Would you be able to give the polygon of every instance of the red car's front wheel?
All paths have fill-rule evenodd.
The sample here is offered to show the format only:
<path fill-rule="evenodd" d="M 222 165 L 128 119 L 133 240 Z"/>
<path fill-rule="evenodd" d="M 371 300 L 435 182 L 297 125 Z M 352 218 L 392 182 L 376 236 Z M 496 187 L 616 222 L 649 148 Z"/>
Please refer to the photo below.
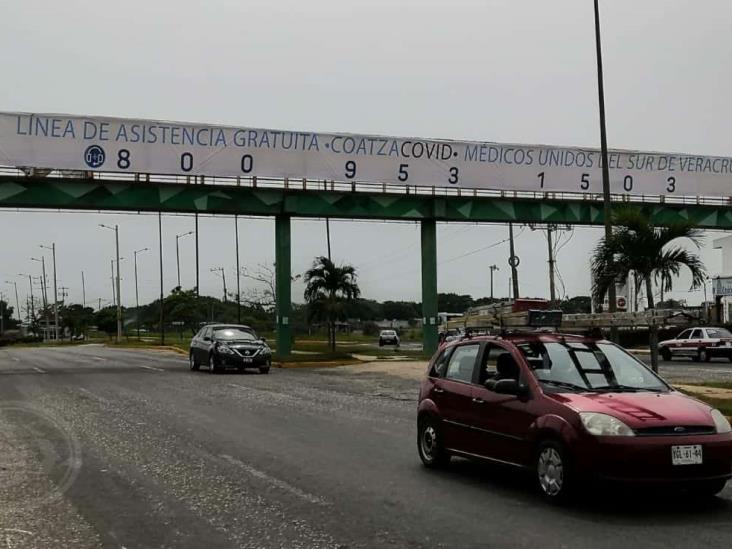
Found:
<path fill-rule="evenodd" d="M 439 426 L 437 421 L 429 417 L 422 417 L 418 423 L 418 452 L 421 460 L 426 467 L 433 468 L 438 468 L 446 466 L 450 460 L 450 456 L 443 447 L 439 430 Z"/>
<path fill-rule="evenodd" d="M 549 501 L 558 502 L 566 499 L 571 492 L 571 469 L 566 453 L 562 445 L 556 441 L 548 440 L 540 444 L 537 451 L 535 469 L 539 488 L 543 496 Z"/>

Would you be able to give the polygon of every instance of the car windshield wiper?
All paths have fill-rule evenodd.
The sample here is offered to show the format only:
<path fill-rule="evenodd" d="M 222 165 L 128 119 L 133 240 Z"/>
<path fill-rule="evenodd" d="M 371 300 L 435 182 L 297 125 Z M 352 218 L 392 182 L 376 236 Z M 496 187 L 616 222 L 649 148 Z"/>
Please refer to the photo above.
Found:
<path fill-rule="evenodd" d="M 585 392 L 594 390 L 589 388 L 581 386 L 567 382 L 552 380 L 542 379 L 544 380 L 539 380 L 540 382 L 557 386 L 576 390 Z"/>
<path fill-rule="evenodd" d="M 594 387 L 593 390 L 600 392 L 640 392 L 645 391 L 657 393 L 664 392 L 663 389 L 640 387 L 629 386 L 623 385 L 614 385 L 610 386 Z"/>

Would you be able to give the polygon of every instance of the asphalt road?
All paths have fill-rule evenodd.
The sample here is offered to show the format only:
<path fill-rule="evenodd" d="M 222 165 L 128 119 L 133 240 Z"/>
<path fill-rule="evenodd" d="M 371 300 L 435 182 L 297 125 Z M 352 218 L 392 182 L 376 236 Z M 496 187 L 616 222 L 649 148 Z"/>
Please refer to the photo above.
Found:
<path fill-rule="evenodd" d="M 713 381 L 722 382 L 728 382 L 732 383 L 732 363 L 725 358 L 714 358 L 707 362 L 699 362 L 686 360 L 678 358 L 671 361 L 660 361 L 659 372 L 663 377 L 670 381 L 680 381 L 703 382 Z M 645 363 L 650 365 L 650 357 L 645 354 L 643 355 L 638 355 Z"/>
<path fill-rule="evenodd" d="M 168 547 L 203 548 L 234 547 L 278 548 L 445 547 L 596 547 L 729 547 L 732 543 L 732 485 L 718 498 L 705 501 L 602 491 L 567 507 L 549 507 L 534 491 L 530 478 L 508 474 L 508 470 L 456 460 L 447 472 L 431 472 L 420 466 L 415 449 L 416 382 L 384 374 L 354 373 L 345 369 L 275 370 L 269 375 L 216 375 L 190 372 L 184 357 L 162 353 L 110 350 L 103 347 L 89 346 L 74 348 L 0 349 L 0 547 Z"/>

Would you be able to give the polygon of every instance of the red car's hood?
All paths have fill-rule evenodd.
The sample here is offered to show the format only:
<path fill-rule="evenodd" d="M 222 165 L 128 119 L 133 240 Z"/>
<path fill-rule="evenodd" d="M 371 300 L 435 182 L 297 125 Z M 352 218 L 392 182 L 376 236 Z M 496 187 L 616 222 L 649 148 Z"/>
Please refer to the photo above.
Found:
<path fill-rule="evenodd" d="M 714 424 L 709 411 L 710 407 L 678 392 L 660 393 L 641 392 L 639 393 L 583 393 L 579 394 L 569 393 L 546 394 L 546 396 L 566 405 L 579 412 L 597 412 L 611 415 L 619 419 L 634 429 L 661 426 L 694 426 L 699 425 L 710 426 Z"/>

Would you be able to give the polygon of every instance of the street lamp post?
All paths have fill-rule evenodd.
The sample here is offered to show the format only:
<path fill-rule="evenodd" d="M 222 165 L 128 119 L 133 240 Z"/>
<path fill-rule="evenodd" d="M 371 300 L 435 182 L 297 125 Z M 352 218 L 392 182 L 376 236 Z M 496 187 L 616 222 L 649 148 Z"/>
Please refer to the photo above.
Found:
<path fill-rule="evenodd" d="M 120 267 L 119 244 L 119 233 L 118 224 L 113 227 L 102 224 L 99 226 L 101 227 L 115 232 L 115 240 L 117 264 L 116 281 L 117 316 L 117 342 L 120 342 L 122 337 L 122 319 L 121 304 L 120 281 Z"/>
<path fill-rule="evenodd" d="M 137 335 L 138 341 L 140 338 L 139 310 L 139 308 L 138 278 L 137 261 L 137 254 L 150 250 L 147 247 L 133 252 L 134 258 L 134 268 L 135 288 L 136 310 L 136 323 Z"/>
<path fill-rule="evenodd" d="M 194 231 L 190 231 L 185 233 L 176 235 L 176 252 L 177 274 L 177 281 L 178 287 L 181 287 L 180 262 L 179 253 L 179 239 L 184 237 L 190 235 L 194 234 Z"/>
<path fill-rule="evenodd" d="M 113 293 L 113 298 L 112 302 L 115 306 L 117 302 L 117 296 L 115 287 L 114 266 L 114 259 L 110 259 L 110 269 L 111 275 L 110 279 Z"/>
<path fill-rule="evenodd" d="M 58 296 L 57 275 L 56 260 L 55 243 L 52 243 L 51 247 L 42 245 L 39 246 L 42 248 L 47 249 L 52 251 L 53 268 L 54 272 L 53 276 L 54 284 L 54 317 L 55 329 L 54 327 L 55 340 L 58 341 L 59 337 L 59 330 L 58 307 Z"/>
<path fill-rule="evenodd" d="M 609 169 L 606 126 L 604 91 L 604 84 L 600 27 L 599 0 L 594 0 L 595 37 L 598 86 L 598 94 L 600 129 L 601 147 L 602 175 L 603 201 L 603 210 L 605 237 L 606 241 L 610 239 L 612 235 L 611 212 L 611 201 L 609 177 Z M 608 292 L 609 312 L 616 312 L 616 294 L 615 285 L 614 283 L 609 286 Z M 613 258 L 607 258 L 611 263 Z"/>

